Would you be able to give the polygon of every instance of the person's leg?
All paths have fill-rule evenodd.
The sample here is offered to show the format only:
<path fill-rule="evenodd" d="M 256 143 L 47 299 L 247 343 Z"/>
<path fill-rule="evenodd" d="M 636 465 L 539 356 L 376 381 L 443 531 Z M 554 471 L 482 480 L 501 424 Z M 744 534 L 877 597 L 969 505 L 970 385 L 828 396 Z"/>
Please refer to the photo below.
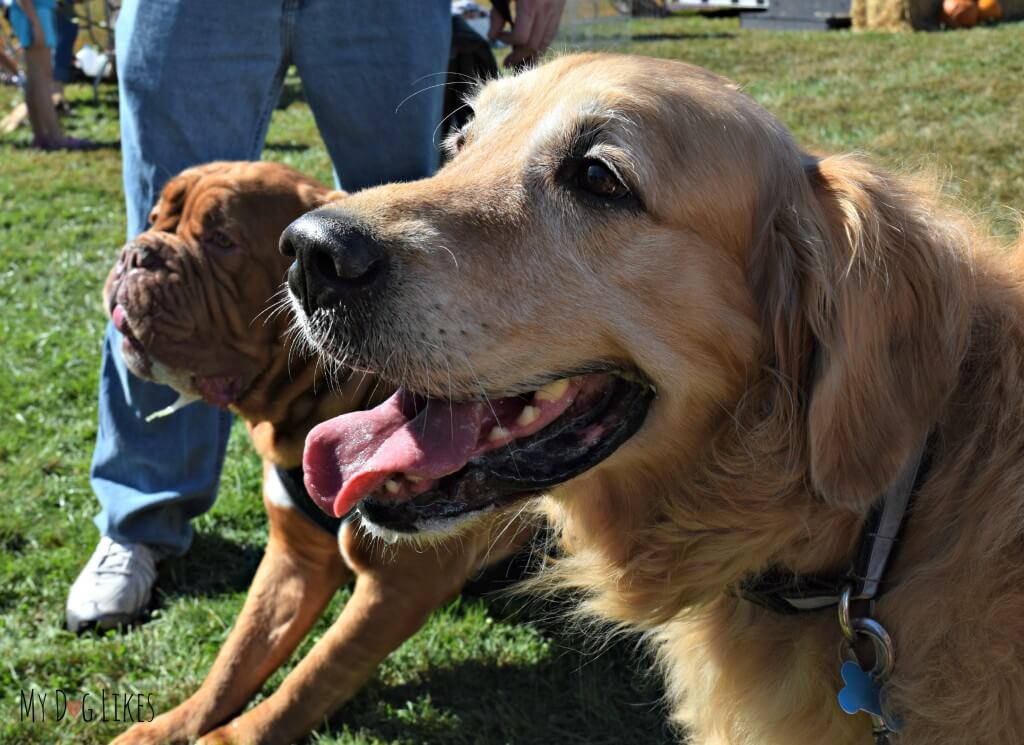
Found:
<path fill-rule="evenodd" d="M 284 74 L 280 2 L 243 0 L 125 0 L 117 25 L 117 38 L 123 170 L 129 238 L 144 230 L 148 213 L 166 181 L 188 166 L 219 159 L 255 159 L 259 156 Z M 190 519 L 210 508 L 214 500 L 231 423 L 231 414 L 198 402 L 169 416 L 146 423 L 144 417 L 168 405 L 177 395 L 167 387 L 142 381 L 127 372 L 120 357 L 121 335 L 108 323 L 103 351 L 99 396 L 99 426 L 91 473 L 92 486 L 103 509 L 95 520 L 101 534 L 123 545 L 153 545 L 157 557 L 185 552 L 191 541 Z M 97 587 L 96 577 L 80 577 L 68 600 L 68 625 L 83 626 L 72 607 L 83 595 L 77 585 Z M 117 587 L 104 593 L 114 598 L 104 605 L 108 610 L 117 605 Z"/>
<path fill-rule="evenodd" d="M 147 216 L 165 182 L 188 166 L 219 159 L 259 159 L 270 118 L 279 95 L 286 67 L 282 42 L 282 0 L 125 0 L 117 24 L 117 53 L 123 169 L 128 215 L 128 236 L 133 236 L 145 228 Z"/>
<path fill-rule="evenodd" d="M 418 179 L 432 174 L 440 159 L 433 135 L 442 115 L 443 89 L 451 45 L 451 12 L 449 0 L 426 0 L 412 4 L 401 0 L 362 1 L 306 0 L 298 15 L 292 51 L 305 93 L 334 164 L 340 186 L 350 191 L 390 181 Z"/>
<path fill-rule="evenodd" d="M 51 66 L 51 50 L 43 44 L 34 44 L 24 50 L 26 76 L 25 95 L 30 125 L 34 135 L 33 144 L 44 149 L 58 146 L 63 134 L 52 99 L 53 81 Z"/>
<path fill-rule="evenodd" d="M 123 544 L 143 544 L 152 548 L 158 558 L 184 553 L 192 541 L 191 519 L 208 510 L 213 504 L 232 422 L 232 414 L 201 403 L 192 404 L 174 415 L 146 422 L 146 416 L 171 404 L 179 395 L 168 387 L 136 378 L 125 366 L 120 350 L 123 337 L 108 323 L 103 344 L 99 397 L 98 428 L 90 481 L 103 509 L 94 520 L 101 534 Z"/>
<path fill-rule="evenodd" d="M 257 159 L 259 155 L 283 76 L 279 4 L 246 0 L 137 2 L 124 2 L 117 26 L 122 151 L 128 237 L 144 230 L 148 215 L 166 181 L 188 166 L 220 159 Z M 109 325 L 100 392 L 101 427 L 93 468 L 93 486 L 105 509 L 96 521 L 104 533 L 162 546 L 174 553 L 184 552 L 190 540 L 189 518 L 208 509 L 214 499 L 230 423 L 230 414 L 198 402 L 171 416 L 144 423 L 145 416 L 169 404 L 176 394 L 164 386 L 143 382 L 123 370 L 123 363 L 105 359 L 119 353 L 121 336 Z"/>
<path fill-rule="evenodd" d="M 61 146 L 63 135 L 52 100 L 53 82 L 51 51 L 56 42 L 52 7 L 44 0 L 37 0 L 37 2 L 20 6 L 16 5 L 11 7 L 11 22 L 24 49 L 25 69 L 26 73 L 25 96 L 29 119 L 34 135 L 33 141 L 36 146 L 46 149 Z"/>
<path fill-rule="evenodd" d="M 52 54 L 53 77 L 58 86 L 58 90 L 62 89 L 63 85 L 71 81 L 74 57 L 74 46 L 79 30 L 78 24 L 73 20 L 73 11 L 69 2 L 59 4 L 55 17 L 56 35 L 56 45 Z"/>

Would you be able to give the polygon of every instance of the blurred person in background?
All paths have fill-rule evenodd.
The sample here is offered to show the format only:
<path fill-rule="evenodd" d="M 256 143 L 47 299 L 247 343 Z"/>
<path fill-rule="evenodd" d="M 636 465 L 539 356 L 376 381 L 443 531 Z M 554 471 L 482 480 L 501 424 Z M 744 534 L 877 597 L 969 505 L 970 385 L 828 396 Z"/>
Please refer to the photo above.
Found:
<path fill-rule="evenodd" d="M 25 72 L 25 95 L 28 117 L 33 133 L 32 146 L 45 150 L 76 149 L 89 148 L 90 142 L 66 136 L 60 124 L 52 95 L 57 91 L 54 77 L 53 50 L 58 47 L 59 39 L 58 27 L 69 22 L 77 35 L 77 26 L 66 18 L 58 19 L 57 0 L 16 0 L 9 10 L 10 23 L 23 49 Z M 65 41 L 62 54 L 71 54 Z M 65 39 L 68 30 L 64 25 Z"/>
<path fill-rule="evenodd" d="M 52 59 L 54 86 L 54 92 L 63 97 L 64 86 L 72 80 L 75 72 L 74 63 L 74 47 L 79 31 L 79 26 L 74 17 L 73 5 L 70 0 L 62 0 L 58 4 L 55 16 L 56 43 L 53 50 Z"/>

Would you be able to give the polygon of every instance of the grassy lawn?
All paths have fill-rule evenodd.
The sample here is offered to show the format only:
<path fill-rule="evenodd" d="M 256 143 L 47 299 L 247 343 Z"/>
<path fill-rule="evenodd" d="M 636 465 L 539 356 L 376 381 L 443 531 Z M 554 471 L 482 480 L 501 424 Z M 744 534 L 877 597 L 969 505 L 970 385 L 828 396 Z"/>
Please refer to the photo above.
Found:
<path fill-rule="evenodd" d="M 97 508 L 86 478 L 95 432 L 95 393 L 104 315 L 100 307 L 100 284 L 124 237 L 115 89 L 102 88 L 98 103 L 87 86 L 69 88 L 75 115 L 65 123 L 70 134 L 102 144 L 93 152 L 42 154 L 27 148 L 27 129 L 0 141 L 0 403 L 0 482 L 5 506 L 0 513 L 0 743 L 105 743 L 125 725 L 117 722 L 20 722 L 19 690 L 60 688 L 98 700 L 101 690 L 150 693 L 157 713 L 170 709 L 199 685 L 238 611 L 266 539 L 257 461 L 240 427 L 234 432 L 217 505 L 196 523 L 197 539 L 189 555 L 162 566 L 153 621 L 128 633 L 77 638 L 61 629 L 66 590 L 98 538 L 90 519 Z M 743 32 L 734 20 L 674 19 L 638 22 L 629 52 L 688 60 L 730 76 L 786 122 L 808 148 L 823 151 L 861 149 L 896 167 L 931 168 L 944 177 L 948 189 L 1005 237 L 1017 232 L 1015 208 L 1024 207 L 1024 89 L 1024 24 L 953 33 L 907 35 Z M 659 701 L 660 689 L 630 642 L 603 648 L 591 638 L 504 602 L 464 597 L 437 614 L 423 631 L 390 658 L 366 690 L 312 738 L 317 742 L 354 744 L 670 743 Z M 275 113 L 265 154 L 328 181 L 331 171 L 308 108 L 296 94 Z M 341 594 L 299 654 L 322 633 L 345 601 Z M 7 110 L 18 93 L 0 89 L 0 110 Z M 264 691 L 281 682 L 280 672 Z"/>

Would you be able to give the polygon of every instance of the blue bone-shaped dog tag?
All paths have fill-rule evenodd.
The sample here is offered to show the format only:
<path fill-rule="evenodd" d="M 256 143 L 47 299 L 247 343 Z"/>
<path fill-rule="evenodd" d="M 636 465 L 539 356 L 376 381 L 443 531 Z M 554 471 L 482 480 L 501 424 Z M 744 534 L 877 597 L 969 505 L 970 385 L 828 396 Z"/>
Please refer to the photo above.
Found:
<path fill-rule="evenodd" d="M 856 662 L 848 661 L 842 665 L 841 675 L 845 685 L 838 695 L 838 702 L 843 711 L 852 715 L 862 711 L 874 718 L 882 720 L 890 731 L 897 732 L 900 728 L 899 719 L 883 711 L 880 694 L 880 687 L 869 673 L 865 672 Z"/>
<path fill-rule="evenodd" d="M 847 661 L 842 665 L 841 674 L 845 687 L 838 693 L 838 702 L 843 711 L 851 715 L 862 711 L 875 716 L 881 716 L 880 690 L 871 676 L 863 670 L 856 662 Z"/>

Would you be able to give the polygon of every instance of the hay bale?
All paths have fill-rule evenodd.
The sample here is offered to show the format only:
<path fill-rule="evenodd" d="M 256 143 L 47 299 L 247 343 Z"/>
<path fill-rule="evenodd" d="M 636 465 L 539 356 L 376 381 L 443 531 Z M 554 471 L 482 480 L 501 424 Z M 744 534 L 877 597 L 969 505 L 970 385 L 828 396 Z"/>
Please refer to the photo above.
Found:
<path fill-rule="evenodd" d="M 898 31 L 918 29 L 934 28 L 938 26 L 937 17 L 942 0 L 854 0 L 851 12 L 853 27 L 859 29 L 886 30 Z"/>
<path fill-rule="evenodd" d="M 907 20 L 906 3 L 910 0 L 854 0 L 851 9 L 851 19 L 853 28 L 863 30 L 907 30 L 911 28 Z"/>
<path fill-rule="evenodd" d="M 851 5 L 851 21 L 853 28 L 862 30 L 867 28 L 867 15 L 866 0 L 852 0 Z"/>

